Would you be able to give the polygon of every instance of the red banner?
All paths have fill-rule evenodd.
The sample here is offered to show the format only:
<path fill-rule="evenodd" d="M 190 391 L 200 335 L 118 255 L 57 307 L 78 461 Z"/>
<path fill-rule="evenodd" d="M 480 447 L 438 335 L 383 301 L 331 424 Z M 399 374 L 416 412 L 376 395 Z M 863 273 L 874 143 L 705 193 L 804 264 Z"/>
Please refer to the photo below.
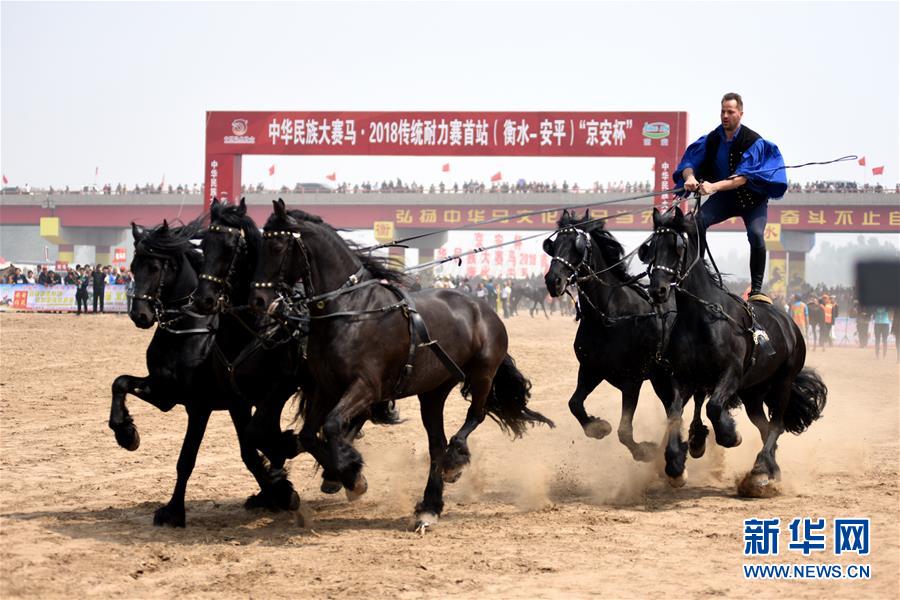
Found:
<path fill-rule="evenodd" d="M 679 154 L 686 146 L 687 112 L 343 112 L 281 111 L 277 112 L 227 111 L 207 113 L 207 154 L 372 155 L 467 156 L 634 156 L 657 157 L 668 149 Z"/>

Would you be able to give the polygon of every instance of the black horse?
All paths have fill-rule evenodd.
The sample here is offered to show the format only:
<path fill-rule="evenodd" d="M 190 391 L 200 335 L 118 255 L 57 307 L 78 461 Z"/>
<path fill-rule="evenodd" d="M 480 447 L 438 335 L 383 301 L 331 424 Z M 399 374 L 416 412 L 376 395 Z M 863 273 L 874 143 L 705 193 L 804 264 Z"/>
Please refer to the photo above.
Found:
<path fill-rule="evenodd" d="M 604 226 L 603 221 L 591 218 L 587 210 L 581 219 L 565 209 L 557 225 L 556 238 L 544 240 L 544 251 L 553 258 L 545 278 L 546 290 L 554 297 L 561 297 L 568 287 L 575 286 L 578 292 L 581 319 L 573 347 L 579 362 L 577 387 L 569 401 L 569 407 L 588 437 L 601 439 L 612 431 L 608 421 L 588 415 L 584 407 L 585 400 L 602 381 L 606 380 L 622 392 L 622 413 L 617 432 L 620 442 L 627 447 L 636 461 L 652 461 L 659 447 L 651 442 L 635 443 L 633 436 L 633 419 L 643 381 L 649 378 L 658 397 L 668 406 L 672 401 L 672 378 L 663 360 L 665 345 L 664 333 L 675 321 L 675 301 L 668 301 L 657 311 L 645 291 L 636 284 L 623 263 L 623 247 Z M 694 420 L 690 429 L 690 452 L 696 459 L 703 455 L 708 430 L 699 418 L 704 396 L 696 394 Z M 683 470 L 673 474 L 673 485 L 684 484 Z"/>
<path fill-rule="evenodd" d="M 247 508 L 262 506 L 284 509 L 297 509 L 299 498 L 282 468 L 286 457 L 275 452 L 270 455 L 271 469 L 244 434 L 251 417 L 251 403 L 236 384 L 231 362 L 253 338 L 246 330 L 226 317 L 199 315 L 185 310 L 198 283 L 198 273 L 202 268 L 201 254 L 192 242 L 201 234 L 202 226 L 199 219 L 182 227 L 170 228 L 166 222 L 148 231 L 134 224 L 135 256 L 131 266 L 135 282 L 133 303 L 129 316 L 138 327 L 147 329 L 157 322 L 158 326 L 146 353 L 148 377 L 121 375 L 112 383 L 112 402 L 109 423 L 119 445 L 134 452 L 140 446 L 140 437 L 124 401 L 128 393 L 137 396 L 165 412 L 180 404 L 185 406 L 188 416 L 188 426 L 177 464 L 177 481 L 171 500 L 154 514 L 154 525 L 185 526 L 184 494 L 212 410 L 228 410 L 237 432 L 242 460 L 259 484 L 262 492 L 246 501 Z M 282 389 L 283 394 L 297 390 L 295 384 L 292 389 Z"/>
<path fill-rule="evenodd" d="M 210 211 L 210 224 L 201 246 L 204 259 L 204 270 L 199 276 L 199 284 L 193 295 L 193 310 L 204 314 L 223 313 L 225 319 L 234 319 L 248 330 L 258 332 L 230 363 L 241 390 L 252 390 L 256 409 L 246 431 L 249 440 L 267 456 L 295 457 L 302 449 L 292 431 L 280 432 L 280 418 L 285 403 L 300 387 L 312 385 L 302 349 L 305 342 L 307 315 L 281 315 L 280 321 L 267 316 L 247 312 L 252 277 L 261 249 L 262 237 L 257 225 L 248 214 L 244 198 L 236 206 L 213 200 Z M 392 424 L 400 422 L 389 406 L 380 404 L 374 412 L 372 421 L 383 424 Z M 322 491 L 329 494 L 340 492 L 341 486 L 337 476 L 325 470 L 323 474 Z"/>
<path fill-rule="evenodd" d="M 539 285 L 529 282 L 520 290 L 521 297 L 531 302 L 529 309 L 529 316 L 533 318 L 538 312 L 539 307 L 548 320 L 549 316 L 545 303 L 547 295 L 545 290 Z"/>
<path fill-rule="evenodd" d="M 267 310 L 284 284 L 289 288 L 302 277 L 307 289 L 311 323 L 308 348 L 309 369 L 314 383 L 305 404 L 301 443 L 325 468 L 338 473 L 351 500 L 366 491 L 362 457 L 344 437 L 353 422 L 383 400 L 418 395 L 423 423 L 427 431 L 431 464 L 423 499 L 416 507 L 416 529 L 421 530 L 436 524 L 443 509 L 443 483 L 456 481 L 470 458 L 467 439 L 488 414 L 518 437 L 528 424 L 553 422 L 526 407 L 531 383 L 521 374 L 507 351 L 508 339 L 502 320 L 483 302 L 452 289 L 431 289 L 410 293 L 402 288 L 404 277 L 363 253 L 350 248 L 337 232 L 319 218 L 300 211 L 288 211 L 280 199 L 264 229 L 263 249 L 256 272 L 251 302 L 258 310 Z M 443 410 L 447 394 L 464 378 L 463 394 L 472 396 L 465 423 L 448 444 L 444 433 Z"/>
<path fill-rule="evenodd" d="M 806 352 L 803 336 L 791 319 L 779 308 L 764 302 L 745 302 L 725 289 L 703 261 L 706 245 L 705 232 L 697 223 L 693 212 L 686 216 L 678 206 L 663 213 L 653 209 L 654 234 L 651 240 L 641 253 L 650 268 L 650 294 L 655 302 L 665 304 L 674 288 L 678 318 L 671 334 L 667 356 L 673 367 L 676 381 L 674 401 L 670 413 L 670 436 L 666 451 L 667 463 L 683 462 L 683 445 L 680 441 L 680 411 L 688 389 L 709 392 L 707 415 L 713 424 L 718 443 L 726 447 L 738 446 L 742 440 L 728 411 L 743 401 L 751 420 L 759 428 L 764 444 L 751 471 L 738 488 L 743 495 L 764 496 L 774 492 L 769 482 L 781 478 L 775 458 L 778 437 L 786 430 L 799 435 L 821 415 L 826 403 L 827 387 L 813 370 L 804 367 Z"/>

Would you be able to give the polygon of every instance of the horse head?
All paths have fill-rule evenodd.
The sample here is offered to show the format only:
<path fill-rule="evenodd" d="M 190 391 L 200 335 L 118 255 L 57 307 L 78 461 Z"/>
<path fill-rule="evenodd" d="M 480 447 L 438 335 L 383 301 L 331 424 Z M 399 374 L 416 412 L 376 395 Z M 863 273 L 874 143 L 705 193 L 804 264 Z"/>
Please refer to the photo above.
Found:
<path fill-rule="evenodd" d="M 247 271 L 255 266 L 255 252 L 259 245 L 260 236 L 255 224 L 247 214 L 246 202 L 243 198 L 237 206 L 227 205 L 214 199 L 211 206 L 210 225 L 201 245 L 204 261 L 204 270 L 199 276 L 199 284 L 193 295 L 193 310 L 203 314 L 209 314 L 223 307 L 230 302 L 234 303 L 236 294 L 248 293 L 249 275 Z"/>
<path fill-rule="evenodd" d="M 574 213 L 565 209 L 557 225 L 558 229 L 555 233 L 555 239 L 551 237 L 544 240 L 543 247 L 544 252 L 552 257 L 550 266 L 545 276 L 545 283 L 547 290 L 551 296 L 556 297 L 561 296 L 574 281 L 583 269 L 590 268 L 591 250 L 592 243 L 589 234 L 579 226 L 591 220 L 588 210 L 580 220 Z"/>
<path fill-rule="evenodd" d="M 592 218 L 588 210 L 579 218 L 575 213 L 565 210 L 557 224 L 556 239 L 548 238 L 544 243 L 544 251 L 552 257 L 551 264 L 545 277 L 546 290 L 554 297 L 562 295 L 567 287 L 575 283 L 579 276 L 596 276 L 599 281 L 608 276 L 615 280 L 622 282 L 629 278 L 626 267 L 622 263 L 624 251 L 621 245 L 605 228 L 603 220 Z"/>
<path fill-rule="evenodd" d="M 680 207 L 676 206 L 661 213 L 656 207 L 653 211 L 653 221 L 654 229 L 650 241 L 642 246 L 639 252 L 639 258 L 648 265 L 650 277 L 649 292 L 652 301 L 657 304 L 663 304 L 668 300 L 672 288 L 677 287 L 687 275 L 696 260 L 697 250 L 692 251 L 689 240 L 698 231 L 692 215 L 685 215 Z"/>
<path fill-rule="evenodd" d="M 197 283 L 196 270 L 200 260 L 199 253 L 192 242 L 202 228 L 199 220 L 180 227 L 172 227 L 164 220 L 160 226 L 147 229 L 132 222 L 132 230 L 135 246 L 134 256 L 131 266 L 134 283 L 133 300 L 129 316 L 138 328 L 145 329 L 150 327 L 156 322 L 161 311 L 176 302 L 188 300 Z"/>

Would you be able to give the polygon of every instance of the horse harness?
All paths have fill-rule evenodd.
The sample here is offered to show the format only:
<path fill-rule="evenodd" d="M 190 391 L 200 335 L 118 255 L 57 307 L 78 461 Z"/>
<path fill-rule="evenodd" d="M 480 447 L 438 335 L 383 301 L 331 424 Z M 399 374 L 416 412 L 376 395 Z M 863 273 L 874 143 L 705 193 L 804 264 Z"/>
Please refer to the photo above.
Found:
<path fill-rule="evenodd" d="M 451 375 L 460 381 L 465 381 L 466 375 L 441 346 L 438 341 L 431 338 L 424 320 L 416 308 L 414 300 L 406 290 L 390 281 L 376 279 L 360 280 L 368 271 L 363 264 L 356 273 L 351 275 L 343 285 L 334 291 L 307 298 L 306 303 L 309 308 L 311 320 L 322 320 L 336 318 L 349 318 L 373 314 L 384 314 L 399 310 L 407 320 L 410 340 L 407 358 L 393 391 L 394 399 L 401 397 L 412 374 L 416 352 L 420 348 L 429 348 Z M 319 314 L 313 313 L 324 310 L 329 300 L 376 285 L 386 288 L 397 298 L 397 302 L 379 308 L 350 311 L 341 311 Z"/>
<path fill-rule="evenodd" d="M 206 280 L 219 285 L 221 293 L 219 298 L 220 302 L 227 298 L 226 291 L 231 288 L 231 278 L 236 269 L 238 259 L 246 253 L 247 247 L 245 233 L 242 228 L 230 227 L 213 223 L 208 229 L 208 233 L 219 233 L 236 237 L 237 241 L 237 251 L 233 253 L 232 259 L 225 277 L 221 278 L 208 273 L 202 273 L 197 276 L 201 280 Z"/>
<path fill-rule="evenodd" d="M 308 308 L 310 321 L 337 318 L 349 318 L 375 314 L 383 314 L 397 310 L 401 311 L 408 323 L 410 342 L 407 358 L 393 391 L 394 398 L 400 397 L 412 373 L 416 350 L 423 347 L 429 348 L 449 372 L 460 381 L 465 381 L 465 374 L 440 345 L 437 341 L 431 339 L 424 320 L 416 309 L 413 298 L 403 289 L 391 281 L 375 279 L 361 280 L 368 272 L 364 264 L 338 288 L 330 292 L 305 297 L 303 303 Z M 314 312 L 323 311 L 329 301 L 341 296 L 378 284 L 391 291 L 397 298 L 397 302 L 379 308 L 316 314 Z M 285 230 L 263 231 L 263 238 L 286 238 L 296 243 L 306 263 L 307 273 L 311 272 L 308 254 L 300 232 Z M 279 281 L 251 282 L 252 287 L 274 289 L 284 279 L 283 268 L 287 251 L 282 256 L 278 271 Z"/>
<path fill-rule="evenodd" d="M 729 321 L 741 334 L 750 335 L 753 341 L 753 346 L 750 359 L 751 366 L 756 364 L 759 349 L 763 348 L 769 356 L 774 356 L 775 352 L 771 345 L 767 332 L 759 323 L 751 304 L 727 290 L 722 289 L 730 296 L 736 300 L 747 313 L 751 321 L 750 327 L 746 327 L 727 313 L 721 304 L 707 301 L 683 288 L 681 284 L 700 259 L 702 253 L 698 252 L 691 264 L 685 268 L 687 261 L 687 253 L 685 249 L 689 246 L 687 234 L 667 227 L 662 227 L 654 230 L 653 237 L 662 234 L 670 233 L 676 236 L 676 246 L 680 254 L 678 269 L 656 264 L 656 258 L 655 253 L 648 267 L 648 273 L 658 270 L 670 273 L 675 277 L 675 281 L 671 284 L 675 291 L 693 299 L 710 311 L 716 319 Z M 700 235 L 700 229 L 698 228 L 698 243 Z"/>

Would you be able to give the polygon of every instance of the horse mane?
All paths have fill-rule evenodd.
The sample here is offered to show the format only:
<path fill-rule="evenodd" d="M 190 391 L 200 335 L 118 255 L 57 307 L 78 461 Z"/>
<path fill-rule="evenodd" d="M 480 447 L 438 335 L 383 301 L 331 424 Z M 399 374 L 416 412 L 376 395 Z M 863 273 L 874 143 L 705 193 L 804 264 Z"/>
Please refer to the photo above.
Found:
<path fill-rule="evenodd" d="M 203 230 L 203 217 L 201 216 L 181 226 L 171 227 L 164 223 L 145 230 L 144 234 L 135 246 L 136 252 L 147 252 L 173 256 L 184 254 L 194 270 L 199 272 L 202 268 L 203 261 L 202 254 L 193 241 L 199 239 Z"/>
<path fill-rule="evenodd" d="M 245 212 L 242 213 L 239 206 L 221 203 L 216 203 L 211 210 L 211 222 L 216 222 L 226 226 L 244 230 L 248 245 L 252 248 L 259 248 L 262 238 L 260 231 L 253 219 Z"/>
<path fill-rule="evenodd" d="M 291 209 L 286 212 L 290 217 L 298 221 L 314 224 L 331 234 L 337 241 L 346 246 L 349 250 L 376 279 L 382 279 L 405 286 L 409 284 L 407 276 L 396 268 L 392 260 L 388 258 L 374 257 L 368 252 L 361 249 L 359 245 L 340 236 L 338 231 L 320 217 L 301 210 Z M 272 214 L 266 222 L 265 228 L 277 228 L 283 223 L 276 214 Z"/>
<path fill-rule="evenodd" d="M 706 230 L 699 227 L 693 211 L 684 215 L 684 227 L 685 233 L 691 243 L 697 241 L 697 232 L 700 228 L 702 248 L 698 248 L 698 252 L 702 250 L 704 254 L 701 258 L 701 262 L 705 270 L 706 274 L 714 285 L 727 292 L 729 291 L 724 284 L 720 285 L 720 275 L 710 262 L 705 255 L 708 251 L 706 236 Z"/>
<path fill-rule="evenodd" d="M 605 228 L 604 221 L 592 218 L 588 213 L 579 218 L 575 213 L 565 210 L 557 223 L 557 228 L 576 227 L 588 233 L 599 248 L 602 256 L 607 265 L 615 265 L 608 272 L 622 282 L 631 278 L 625 266 L 621 261 L 624 255 L 624 249 L 618 240 Z"/>

